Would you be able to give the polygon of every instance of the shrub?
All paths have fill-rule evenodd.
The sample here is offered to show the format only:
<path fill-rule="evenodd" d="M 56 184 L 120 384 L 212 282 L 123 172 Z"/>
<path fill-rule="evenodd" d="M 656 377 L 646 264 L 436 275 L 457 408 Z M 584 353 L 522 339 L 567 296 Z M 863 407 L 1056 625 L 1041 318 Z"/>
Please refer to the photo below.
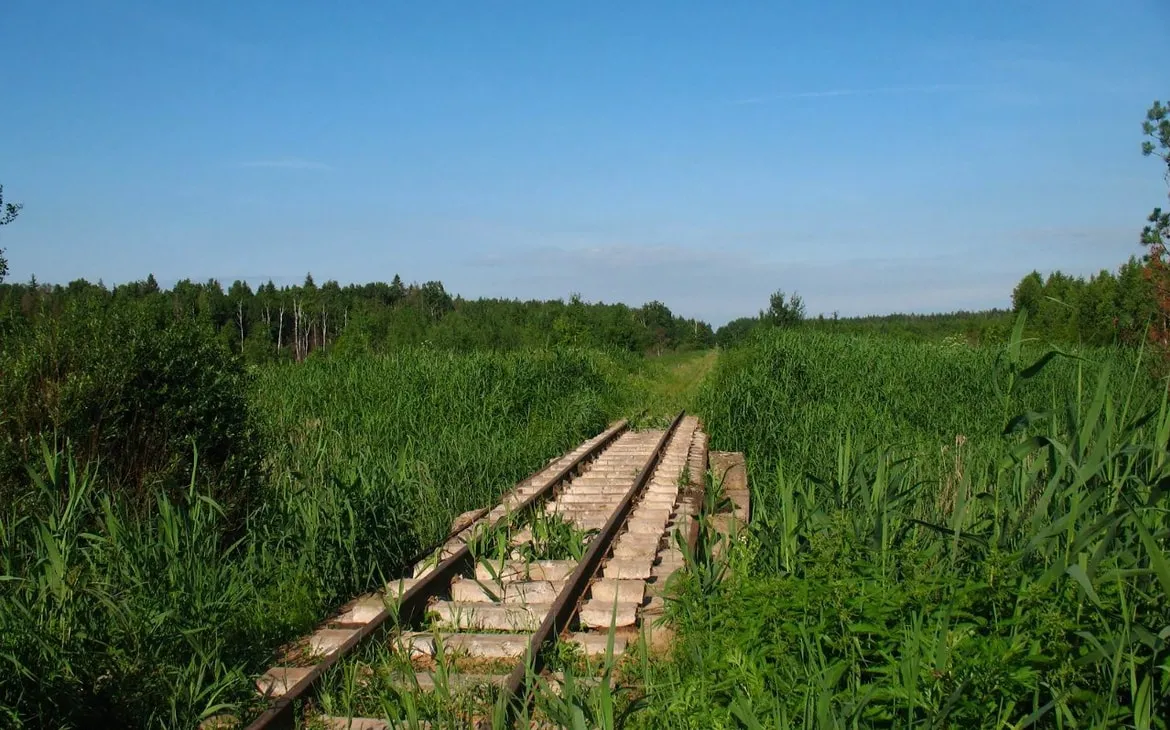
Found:
<path fill-rule="evenodd" d="M 261 451 L 251 428 L 247 400 L 249 378 L 240 363 L 219 340 L 208 325 L 153 313 L 141 307 L 115 301 L 101 308 L 78 302 L 57 316 L 41 315 L 29 326 L 16 331 L 0 352 L 0 495 L 12 498 L 29 490 L 29 473 L 24 465 L 38 462 L 42 437 L 53 443 L 69 443 L 81 462 L 100 462 L 105 485 L 121 500 L 140 508 L 152 505 L 159 487 L 173 496 L 184 492 L 195 458 L 210 493 L 233 515 L 239 515 L 257 489 Z"/>

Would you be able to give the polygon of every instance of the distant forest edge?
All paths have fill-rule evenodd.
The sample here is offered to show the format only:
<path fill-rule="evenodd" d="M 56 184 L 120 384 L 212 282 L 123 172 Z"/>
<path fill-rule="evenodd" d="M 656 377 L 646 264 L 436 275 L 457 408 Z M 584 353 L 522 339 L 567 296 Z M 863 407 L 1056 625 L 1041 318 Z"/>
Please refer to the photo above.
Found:
<path fill-rule="evenodd" d="M 309 274 L 301 285 L 278 287 L 270 281 L 253 291 L 247 283 L 237 280 L 225 291 L 216 279 L 201 284 L 184 279 L 168 290 L 160 287 L 154 277 L 109 288 L 80 279 L 67 285 L 0 284 L 0 334 L 32 328 L 40 318 L 69 318 L 85 312 L 108 314 L 124 309 L 157 323 L 182 319 L 210 325 L 230 348 L 255 364 L 277 360 L 303 360 L 318 351 L 383 352 L 406 346 L 425 345 L 458 350 L 512 350 L 532 347 L 565 346 L 599 347 L 646 353 L 705 348 L 715 345 L 715 334 L 708 323 L 674 315 L 666 305 L 656 300 L 635 308 L 622 304 L 586 303 L 574 294 L 568 301 L 469 299 L 450 295 L 439 281 L 405 285 L 397 275 L 390 284 L 382 282 L 343 286 L 332 280 L 318 286 Z"/>
<path fill-rule="evenodd" d="M 1105 270 L 1086 278 L 1055 272 L 1046 276 L 1034 271 L 1023 278 L 1011 294 L 1012 308 L 930 314 L 897 314 L 845 317 L 808 316 L 799 294 L 773 293 L 769 307 L 756 316 L 735 319 L 716 331 L 705 321 L 675 315 L 664 302 L 654 301 L 638 306 L 586 302 L 576 295 L 567 300 L 467 299 L 449 294 L 440 281 L 406 285 L 396 275 L 392 281 L 343 286 L 332 280 L 318 286 L 309 274 L 301 285 L 278 287 L 270 281 L 254 290 L 247 283 L 235 280 L 226 291 L 216 279 L 201 283 L 184 280 L 165 290 L 152 277 L 110 288 L 81 279 L 62 286 L 35 282 L 0 284 L 0 333 L 16 334 L 44 316 L 134 310 L 159 324 L 170 319 L 188 319 L 211 326 L 226 345 L 253 363 L 303 359 L 318 351 L 383 353 L 404 346 L 424 344 L 454 350 L 507 350 L 551 346 L 587 346 L 651 354 L 741 344 L 756 329 L 794 326 L 853 334 L 871 334 L 917 340 L 961 339 L 973 344 L 998 342 L 1007 338 L 1016 312 L 1027 311 L 1030 335 L 1052 343 L 1133 344 L 1143 341 L 1145 328 L 1159 312 L 1146 264 L 1134 256 L 1114 273 Z"/>
<path fill-rule="evenodd" d="M 915 340 L 963 339 L 972 344 L 1003 342 L 1008 339 L 1017 312 L 1027 312 L 1027 335 L 1052 344 L 1108 345 L 1112 344 L 1135 345 L 1145 341 L 1147 326 L 1161 327 L 1162 316 L 1156 295 L 1159 290 L 1149 262 L 1134 255 L 1114 273 L 1104 269 L 1089 277 L 1075 276 L 1056 271 L 1044 276 L 1036 270 L 1024 276 L 1011 293 L 1011 308 L 928 314 L 893 314 L 841 318 L 820 316 L 805 319 L 799 296 L 783 299 L 782 291 L 773 296 L 771 306 L 756 317 L 746 317 L 731 321 L 717 331 L 716 340 L 721 347 L 730 347 L 742 343 L 756 328 L 794 325 L 851 334 L 877 334 Z"/>

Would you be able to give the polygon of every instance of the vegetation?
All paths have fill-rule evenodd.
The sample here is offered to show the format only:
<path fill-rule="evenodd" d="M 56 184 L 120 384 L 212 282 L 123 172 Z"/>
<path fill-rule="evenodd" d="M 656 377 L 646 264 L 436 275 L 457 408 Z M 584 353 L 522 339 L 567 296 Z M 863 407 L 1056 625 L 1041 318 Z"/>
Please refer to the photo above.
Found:
<path fill-rule="evenodd" d="M 1146 328 L 1156 317 L 1157 307 L 1147 265 L 1134 256 L 1117 270 L 1116 275 L 1104 270 L 1089 278 L 1073 277 L 1056 271 L 1045 278 L 1035 271 L 1024 277 L 1012 293 L 1013 311 L 1027 313 L 1032 326 L 1031 332 L 1051 342 L 1080 343 L 1094 345 L 1122 344 L 1137 345 L 1145 342 Z"/>
<path fill-rule="evenodd" d="M 671 662 L 652 659 L 643 645 L 620 666 L 607 663 L 603 683 L 541 698 L 543 712 L 569 723 L 613 726 L 619 716 L 646 727 L 1167 727 L 1170 714 L 1169 403 L 1163 373 L 1170 348 L 1170 214 L 1155 208 L 1141 239 L 1147 255 L 1087 279 L 1033 271 L 1014 289 L 1011 311 L 810 320 L 799 295 L 776 292 L 767 310 L 719 329 L 673 315 L 666 306 L 461 299 L 436 282 L 317 286 L 310 275 L 297 287 L 181 282 L 166 291 L 152 278 L 111 289 L 82 280 L 63 286 L 0 283 L 0 723 L 17 727 L 185 727 L 227 708 L 248 715 L 254 674 L 337 604 L 383 583 L 446 532 L 453 516 L 493 502 L 502 491 L 609 422 L 642 407 L 644 425 L 686 406 L 702 414 L 715 448 L 746 451 L 756 504 L 748 538 L 727 547 L 727 565 L 696 554 L 669 610 L 681 629 Z M 579 536 L 563 522 L 533 524 L 536 556 L 562 556 L 580 548 Z M 1170 110 L 1158 103 L 1147 114 L 1145 152 L 1170 164 Z M 0 198 L 0 226 L 13 222 L 22 208 Z M 633 677 L 637 689 L 610 686 Z"/>
<path fill-rule="evenodd" d="M 733 550 L 734 569 L 724 584 L 691 587 L 674 609 L 684 628 L 674 661 L 648 674 L 646 727 L 989 727 L 1012 726 L 1166 727 L 1170 682 L 1165 643 L 1170 627 L 1166 477 L 1170 414 L 1163 385 L 1150 382 L 1133 357 L 1107 350 L 1083 351 L 1077 359 L 1030 351 L 1018 332 L 1011 345 L 999 351 L 778 331 L 720 360 L 699 402 L 715 447 L 747 451 L 754 498 L 750 539 Z"/>
<path fill-rule="evenodd" d="M 250 677 L 263 670 L 280 644 L 307 632 L 321 616 L 345 600 L 388 579 L 422 548 L 438 539 L 462 510 L 488 503 L 521 478 L 604 426 L 623 395 L 614 364 L 590 352 L 483 353 L 464 355 L 414 348 L 379 359 L 324 360 L 263 370 L 239 401 L 240 378 L 221 387 L 230 397 L 218 398 L 203 379 L 193 384 L 221 409 L 207 411 L 210 424 L 252 421 L 265 455 L 266 478 L 238 485 L 255 493 L 235 522 L 202 475 L 202 451 L 158 481 L 149 510 L 138 510 L 120 470 L 48 429 L 26 434 L 24 443 L 35 443 L 24 482 L 8 483 L 0 524 L 0 724 L 15 726 L 187 727 L 224 706 L 242 709 L 254 698 Z M 187 391 L 173 388 L 191 368 L 197 378 L 221 365 L 199 356 L 194 364 L 162 374 L 177 380 L 144 381 L 161 414 L 185 412 Z M 143 349 L 165 352 L 175 336 L 169 328 L 139 331 Z M 94 390 L 109 382 L 109 397 L 122 393 L 121 361 L 110 366 L 118 376 L 83 385 Z M 222 345 L 204 328 L 200 345 L 209 354 Z M 88 352 L 72 353 L 64 361 L 93 364 Z M 79 370 L 67 370 L 63 383 L 74 383 Z M 123 437 L 137 433 L 133 421 Z"/>
<path fill-rule="evenodd" d="M 22 208 L 22 204 L 8 203 L 4 203 L 3 194 L 3 186 L 0 184 L 0 226 L 6 225 L 12 223 L 16 218 Z M 2 284 L 8 273 L 8 265 L 4 249 L 0 248 L 0 284 Z"/>
<path fill-rule="evenodd" d="M 151 507 L 160 491 L 173 499 L 187 492 L 197 458 L 200 489 L 226 509 L 229 522 L 236 522 L 252 507 L 261 478 L 261 453 L 247 408 L 250 380 L 242 365 L 216 338 L 208 326 L 195 321 L 158 316 L 141 306 L 104 307 L 82 300 L 73 302 L 57 317 L 40 317 L 25 326 L 8 328 L 0 354 L 0 402 L 5 403 L 0 422 L 0 501 L 7 503 L 32 490 L 36 476 L 27 466 L 42 462 L 43 439 L 55 450 L 66 449 L 83 464 L 99 464 L 107 483 L 117 492 L 117 501 L 138 512 Z"/>
<path fill-rule="evenodd" d="M 607 348 L 640 354 L 709 347 L 715 336 L 707 323 L 674 315 L 666 305 L 655 301 L 634 308 L 621 304 L 587 303 L 575 295 L 568 301 L 470 300 L 448 294 L 440 282 L 405 285 L 396 275 L 392 282 L 341 286 L 334 280 L 318 286 L 310 274 L 300 286 L 277 287 L 270 281 L 254 292 L 245 282 L 236 281 L 225 291 L 217 280 L 200 283 L 182 280 L 169 290 L 161 289 L 153 277 L 111 288 L 82 280 L 51 286 L 32 281 L 25 284 L 0 284 L 0 332 L 29 326 L 44 315 L 54 316 L 78 305 L 97 310 L 125 309 L 148 310 L 156 317 L 193 320 L 212 328 L 229 348 L 254 364 L 291 360 L 302 361 L 312 354 L 337 350 L 342 353 L 385 353 L 409 346 L 425 345 L 458 351 L 489 350 L 507 351 L 558 346 Z"/>
<path fill-rule="evenodd" d="M 718 352 L 714 350 L 677 353 L 627 364 L 627 379 L 636 404 L 641 410 L 630 418 L 633 427 L 665 427 L 677 414 L 679 410 L 691 410 L 700 387 L 718 359 Z"/>
<path fill-rule="evenodd" d="M 1170 263 L 1167 259 L 1167 243 L 1170 239 L 1170 210 L 1164 211 L 1157 206 L 1148 217 L 1148 224 L 1142 231 L 1141 242 L 1146 248 L 1147 274 L 1159 315 L 1155 321 L 1151 333 L 1151 338 L 1163 348 L 1170 348 Z M 1143 143 L 1142 150 L 1144 156 L 1158 156 L 1165 164 L 1164 180 L 1170 185 L 1170 104 L 1155 103 L 1148 112 L 1142 128 L 1147 138 Z"/>
<path fill-rule="evenodd" d="M 829 317 L 822 315 L 802 320 L 800 326 L 815 331 L 835 334 L 874 335 L 902 340 L 922 342 L 962 341 L 972 345 L 1002 343 L 1010 332 L 1012 321 L 1012 311 L 993 309 L 980 312 L 961 312 L 928 314 L 899 314 L 841 317 L 835 314 Z M 766 322 L 757 318 L 739 318 L 726 324 L 716 332 L 716 340 L 720 347 L 732 348 L 748 342 L 757 331 L 770 329 Z"/>
<path fill-rule="evenodd" d="M 1151 266 L 1151 261 L 1163 260 L 1133 256 L 1115 272 L 1103 270 L 1089 277 L 1074 276 L 1056 270 L 1045 276 L 1036 270 L 1024 276 L 1011 293 L 1011 309 L 929 314 L 897 314 L 854 317 L 822 316 L 811 318 L 773 315 L 763 311 L 759 317 L 733 320 L 716 331 L 715 340 L 721 347 L 730 348 L 749 342 L 755 331 L 797 325 L 820 332 L 879 335 L 896 339 L 926 342 L 961 340 L 973 345 L 982 344 L 1001 345 L 1007 342 L 1015 316 L 1024 311 L 1028 316 L 1027 335 L 1053 344 L 1114 345 L 1136 346 L 1146 342 L 1147 326 L 1159 321 L 1158 285 L 1152 275 L 1162 263 Z"/>

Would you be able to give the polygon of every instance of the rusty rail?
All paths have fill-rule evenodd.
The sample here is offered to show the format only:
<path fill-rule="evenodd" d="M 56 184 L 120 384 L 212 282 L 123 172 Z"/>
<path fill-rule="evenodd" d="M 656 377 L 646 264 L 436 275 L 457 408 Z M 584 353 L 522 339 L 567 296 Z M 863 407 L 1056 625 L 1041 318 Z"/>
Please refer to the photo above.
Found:
<path fill-rule="evenodd" d="M 509 675 L 502 689 L 502 700 L 505 704 L 506 724 L 510 725 L 531 699 L 531 693 L 525 691 L 526 679 L 530 673 L 534 676 L 542 670 L 545 652 L 555 646 L 561 632 L 568 626 L 578 609 L 578 605 L 601 562 L 609 552 L 614 540 L 625 523 L 635 501 L 641 496 L 663 456 L 667 447 L 683 418 L 685 411 L 680 411 L 658 441 L 653 452 L 638 474 L 633 484 L 609 518 L 568 580 L 566 587 L 557 597 L 544 621 L 532 636 L 526 654 Z"/>
<path fill-rule="evenodd" d="M 325 657 L 283 695 L 272 700 L 268 708 L 247 726 L 246 730 L 266 730 L 292 728 L 295 724 L 297 707 L 315 691 L 323 675 L 356 648 L 383 631 L 391 617 L 396 617 L 399 623 L 414 621 L 425 609 L 427 599 L 449 585 L 450 580 L 468 566 L 472 559 L 469 546 L 465 543 L 456 552 L 399 597 L 396 612 L 384 607 L 371 621 L 365 624 L 336 650 Z M 546 485 L 530 495 L 514 511 L 521 512 L 548 498 L 556 487 L 560 485 L 585 463 L 593 459 L 628 428 L 628 420 L 622 419 L 607 429 L 603 438 L 552 476 Z M 662 447 L 661 442 L 654 458 L 655 464 Z M 542 469 L 530 475 L 529 480 L 540 475 Z M 499 519 L 509 519 L 509 514 Z"/>

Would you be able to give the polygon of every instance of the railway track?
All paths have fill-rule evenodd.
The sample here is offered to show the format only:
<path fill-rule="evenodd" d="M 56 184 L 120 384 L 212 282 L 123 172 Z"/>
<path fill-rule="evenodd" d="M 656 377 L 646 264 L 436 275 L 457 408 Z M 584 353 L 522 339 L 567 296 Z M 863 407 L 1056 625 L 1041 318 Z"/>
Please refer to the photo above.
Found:
<path fill-rule="evenodd" d="M 664 610 L 662 591 L 669 576 L 685 565 L 673 536 L 679 529 L 693 546 L 707 463 L 707 439 L 696 418 L 680 411 L 667 428 L 634 432 L 621 420 L 519 484 L 490 510 L 469 514 L 444 543 L 412 566 L 411 577 L 399 579 L 378 592 L 356 598 L 303 642 L 300 660 L 269 669 L 256 683 L 269 708 L 247 727 L 252 730 L 301 726 L 379 730 L 398 726 L 385 719 L 348 712 L 331 714 L 314 699 L 328 671 L 346 662 L 356 663 L 374 647 L 381 667 L 362 666 L 358 673 L 411 704 L 425 703 L 427 693 L 439 692 L 444 701 L 457 705 L 458 726 L 511 726 L 527 715 L 534 696 L 534 677 L 556 692 L 559 679 L 545 667 L 554 649 L 587 658 L 620 653 Z"/>

